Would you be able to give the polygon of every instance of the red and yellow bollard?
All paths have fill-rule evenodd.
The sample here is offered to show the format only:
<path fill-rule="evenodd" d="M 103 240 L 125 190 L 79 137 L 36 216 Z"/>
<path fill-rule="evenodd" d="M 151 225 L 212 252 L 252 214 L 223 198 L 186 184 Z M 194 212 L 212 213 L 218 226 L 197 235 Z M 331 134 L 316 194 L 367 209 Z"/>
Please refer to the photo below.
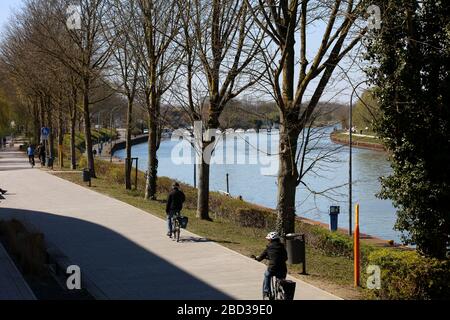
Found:
<path fill-rule="evenodd" d="M 359 218 L 359 204 L 356 205 L 355 217 L 355 221 L 354 242 L 354 286 L 359 288 L 360 284 L 360 239 Z"/>

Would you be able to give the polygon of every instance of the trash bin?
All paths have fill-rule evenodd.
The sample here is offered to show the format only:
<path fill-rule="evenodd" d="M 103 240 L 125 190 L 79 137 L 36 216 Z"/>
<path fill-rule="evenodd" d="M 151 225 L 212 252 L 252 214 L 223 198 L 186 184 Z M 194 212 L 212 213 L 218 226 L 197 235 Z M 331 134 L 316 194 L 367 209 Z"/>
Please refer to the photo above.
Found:
<path fill-rule="evenodd" d="M 179 224 L 180 222 L 180 227 L 183 229 L 187 229 L 187 227 L 189 222 L 189 218 L 187 217 L 181 216 L 178 218 Z"/>
<path fill-rule="evenodd" d="M 336 206 L 332 206 L 331 208 L 330 206 L 330 230 L 334 232 L 338 230 L 338 219 L 340 212 L 340 207 Z"/>
<path fill-rule="evenodd" d="M 288 234 L 285 238 L 286 248 L 288 255 L 288 263 L 294 265 L 303 264 L 303 274 L 306 274 L 306 250 L 305 235 L 301 234 Z"/>
<path fill-rule="evenodd" d="M 83 181 L 84 182 L 91 182 L 91 174 L 89 169 L 85 169 L 82 171 Z"/>
<path fill-rule="evenodd" d="M 49 168 L 53 168 L 54 160 L 55 159 L 51 157 L 47 157 L 47 167 Z"/>
<path fill-rule="evenodd" d="M 284 300 L 288 300 L 290 301 L 294 300 L 296 288 L 296 282 L 288 280 L 282 280 L 280 283 L 281 287 L 283 291 Z"/>

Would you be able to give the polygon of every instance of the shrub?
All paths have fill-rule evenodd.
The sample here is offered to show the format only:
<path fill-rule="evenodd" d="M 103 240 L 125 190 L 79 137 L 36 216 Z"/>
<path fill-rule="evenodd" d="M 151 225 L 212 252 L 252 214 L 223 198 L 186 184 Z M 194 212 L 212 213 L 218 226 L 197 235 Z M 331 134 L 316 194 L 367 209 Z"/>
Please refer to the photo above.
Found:
<path fill-rule="evenodd" d="M 9 252 L 16 258 L 20 268 L 25 274 L 36 275 L 40 275 L 43 271 L 44 265 L 46 261 L 46 254 L 45 243 L 43 234 L 37 233 L 29 233 L 26 229 L 18 220 L 12 220 L 7 222 L 3 221 L 0 221 L 0 234 L 4 240 L 4 241 Z"/>
<path fill-rule="evenodd" d="M 321 226 L 313 225 L 299 221 L 297 223 L 297 232 L 301 233 L 306 235 L 306 241 L 308 245 L 330 256 L 343 256 L 349 258 L 353 258 L 353 243 L 352 238 L 346 235 L 336 232 L 331 232 Z"/>
<path fill-rule="evenodd" d="M 85 157 L 80 157 L 78 161 L 78 167 L 82 169 L 84 169 L 88 167 L 87 158 Z"/>
<path fill-rule="evenodd" d="M 274 227 L 276 219 L 275 220 L 275 215 L 271 212 L 267 210 L 263 210 L 255 208 L 240 208 L 235 212 L 235 216 L 234 218 L 238 225 L 242 227 L 248 227 L 260 229 L 270 229 Z"/>
<path fill-rule="evenodd" d="M 113 182 L 123 184 L 125 183 L 125 173 L 123 168 L 117 167 L 112 167 L 114 168 L 110 168 L 109 171 L 108 175 L 110 176 L 113 181 Z M 99 173 L 101 173 L 100 171 Z"/>
<path fill-rule="evenodd" d="M 406 251 L 384 249 L 374 251 L 369 255 L 368 264 L 380 266 L 381 272 L 381 290 L 371 290 L 368 295 L 373 298 L 388 300 L 435 300 L 450 299 L 450 261 L 422 257 L 415 251 Z"/>

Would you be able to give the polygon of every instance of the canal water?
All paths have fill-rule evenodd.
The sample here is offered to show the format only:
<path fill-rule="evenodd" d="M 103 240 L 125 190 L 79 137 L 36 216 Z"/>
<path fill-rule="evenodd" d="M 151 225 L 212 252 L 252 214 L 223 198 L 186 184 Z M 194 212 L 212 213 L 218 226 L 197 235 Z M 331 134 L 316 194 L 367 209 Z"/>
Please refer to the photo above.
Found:
<path fill-rule="evenodd" d="M 227 135 L 218 139 L 211 164 L 211 191 L 227 191 L 226 176 L 229 175 L 230 193 L 234 196 L 241 196 L 247 201 L 271 208 L 276 208 L 277 194 L 278 144 L 279 138 L 277 133 L 241 133 Z M 348 203 L 349 147 L 339 146 L 330 141 L 329 128 L 322 134 L 316 136 L 321 137 L 307 156 L 306 164 L 327 153 L 332 153 L 332 157 L 328 157 L 304 178 L 306 186 L 300 185 L 297 192 L 297 215 L 323 222 L 329 223 L 329 206 L 340 206 L 339 227 L 349 228 Z M 393 230 L 396 218 L 395 209 L 390 201 L 381 200 L 376 197 L 381 188 L 379 178 L 390 174 L 391 170 L 386 153 L 363 149 L 353 149 L 353 201 L 360 204 L 361 226 L 362 232 L 388 240 L 400 241 L 400 234 Z M 193 186 L 194 180 L 194 151 L 190 144 L 184 140 L 173 136 L 172 140 L 163 141 L 158 153 L 159 161 L 159 175 L 169 177 Z M 147 143 L 133 146 L 133 157 L 138 157 L 140 169 L 145 171 L 147 167 Z M 119 150 L 114 156 L 125 158 L 125 150 Z"/>

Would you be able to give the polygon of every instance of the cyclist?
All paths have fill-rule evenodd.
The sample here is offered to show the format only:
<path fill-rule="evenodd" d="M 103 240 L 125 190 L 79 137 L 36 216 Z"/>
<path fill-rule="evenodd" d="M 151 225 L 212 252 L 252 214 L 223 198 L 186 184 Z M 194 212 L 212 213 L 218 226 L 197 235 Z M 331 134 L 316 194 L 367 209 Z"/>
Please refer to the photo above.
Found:
<path fill-rule="evenodd" d="M 286 249 L 284 245 L 281 241 L 279 234 L 276 232 L 272 232 L 267 235 L 266 239 L 270 242 L 262 254 L 257 257 L 253 256 L 251 257 L 255 259 L 260 262 L 266 259 L 269 260 L 268 268 L 264 276 L 263 291 L 263 295 L 264 299 L 270 298 L 272 290 L 271 289 L 271 282 L 272 276 L 282 280 L 286 279 L 287 273 L 287 269 L 286 262 L 288 258 Z"/>
<path fill-rule="evenodd" d="M 172 190 L 168 197 L 168 199 L 166 209 L 168 224 L 168 232 L 167 236 L 171 238 L 172 236 L 173 231 L 172 220 L 173 216 L 180 213 L 183 208 L 183 205 L 186 199 L 185 194 L 180 190 L 180 186 L 178 183 L 174 183 L 172 187 Z"/>
<path fill-rule="evenodd" d="M 35 165 L 35 151 L 34 146 L 30 145 L 27 150 L 27 154 L 29 158 L 29 162 L 33 168 Z"/>

